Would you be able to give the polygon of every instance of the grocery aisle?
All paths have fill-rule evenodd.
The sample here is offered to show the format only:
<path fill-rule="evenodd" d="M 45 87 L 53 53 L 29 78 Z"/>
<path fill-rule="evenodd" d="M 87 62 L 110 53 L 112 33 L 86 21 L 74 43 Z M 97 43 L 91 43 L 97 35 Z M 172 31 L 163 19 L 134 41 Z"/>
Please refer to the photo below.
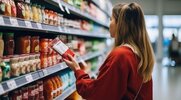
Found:
<path fill-rule="evenodd" d="M 157 63 L 154 68 L 153 79 L 154 82 L 153 83 L 154 89 L 153 87 L 154 91 L 154 100 L 181 100 L 180 97 L 181 99 L 181 77 L 180 79 L 181 75 L 181 68 L 180 66 L 176 67 L 166 67 L 164 66 L 159 63 Z"/>

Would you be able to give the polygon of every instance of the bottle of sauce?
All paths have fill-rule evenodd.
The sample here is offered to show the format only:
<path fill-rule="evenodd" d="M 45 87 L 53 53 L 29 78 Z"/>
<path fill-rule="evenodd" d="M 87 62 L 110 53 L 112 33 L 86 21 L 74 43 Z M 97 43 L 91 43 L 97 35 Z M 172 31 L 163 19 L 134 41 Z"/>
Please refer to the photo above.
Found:
<path fill-rule="evenodd" d="M 20 18 L 25 19 L 25 8 L 24 1 L 22 0 L 18 0 L 16 3 L 16 8 L 17 6 L 16 10 L 17 8 L 17 17 Z"/>
<path fill-rule="evenodd" d="M 11 5 L 11 15 L 12 17 L 16 17 L 17 15 L 16 6 L 14 0 L 9 0 L 9 1 Z"/>
<path fill-rule="evenodd" d="M 48 53 L 49 41 L 49 39 L 41 39 L 40 42 L 40 52 L 43 53 Z"/>
<path fill-rule="evenodd" d="M 39 18 L 38 17 L 39 21 L 37 22 L 42 23 L 42 19 L 43 21 L 42 16 L 41 6 L 39 4 L 37 7 Z"/>
<path fill-rule="evenodd" d="M 30 52 L 30 36 L 21 36 L 23 37 L 19 37 L 17 40 L 16 45 L 16 52 L 19 54 L 29 54 Z"/>
<path fill-rule="evenodd" d="M 5 46 L 4 50 L 4 54 L 7 55 L 13 55 L 14 53 L 14 46 L 15 48 L 14 39 L 14 33 L 8 33 L 4 34 L 4 40 L 5 38 L 4 42 L 6 46 Z"/>
<path fill-rule="evenodd" d="M 39 51 L 39 36 L 34 36 L 32 37 L 31 38 L 31 51 L 30 49 L 31 53 L 38 53 Z"/>
<path fill-rule="evenodd" d="M 44 68 L 48 67 L 48 58 L 47 53 L 41 53 L 40 57 L 41 61 L 41 69 L 45 69 Z"/>
<path fill-rule="evenodd" d="M 5 11 L 4 15 L 7 16 L 11 16 L 11 5 L 9 0 L 5 0 Z"/>
<path fill-rule="evenodd" d="M 25 3 L 25 18 L 26 20 L 30 20 L 30 13 L 31 15 L 30 11 L 29 4 L 27 3 Z"/>
<path fill-rule="evenodd" d="M 0 57 L 4 56 L 3 55 L 4 49 L 4 42 L 2 38 L 3 37 L 3 33 L 1 31 L 0 33 Z"/>

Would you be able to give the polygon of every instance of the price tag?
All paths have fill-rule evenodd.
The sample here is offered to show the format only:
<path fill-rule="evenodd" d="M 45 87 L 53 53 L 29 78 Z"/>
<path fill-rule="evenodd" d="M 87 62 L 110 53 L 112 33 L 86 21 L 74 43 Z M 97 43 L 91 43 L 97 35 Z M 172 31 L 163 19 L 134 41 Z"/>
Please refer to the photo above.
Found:
<path fill-rule="evenodd" d="M 65 11 L 60 1 L 60 0 L 58 2 L 60 8 L 64 13 Z"/>
<path fill-rule="evenodd" d="M 0 24 L 3 25 L 4 25 L 4 20 L 2 16 L 0 16 Z"/>
<path fill-rule="evenodd" d="M 7 82 L 7 84 L 9 88 L 9 89 L 13 89 L 17 87 L 17 86 L 14 80 L 11 80 Z"/>
<path fill-rule="evenodd" d="M 45 69 L 43 69 L 44 76 L 47 76 L 48 75 L 48 71 Z"/>
<path fill-rule="evenodd" d="M 70 14 L 70 12 L 68 8 L 69 7 L 65 7 L 66 12 L 69 14 Z"/>
<path fill-rule="evenodd" d="M 37 23 L 37 25 L 38 29 L 42 29 L 42 25 L 39 23 Z"/>
<path fill-rule="evenodd" d="M 25 77 L 27 81 L 28 82 L 32 82 L 33 80 L 33 78 L 31 74 L 26 75 Z"/>
<path fill-rule="evenodd" d="M 25 21 L 25 23 L 28 28 L 32 28 L 31 22 L 29 21 Z"/>
<path fill-rule="evenodd" d="M 3 94 L 4 92 L 4 90 L 1 84 L 0 85 L 0 94 Z"/>
<path fill-rule="evenodd" d="M 13 18 L 10 18 L 11 25 L 16 26 L 18 26 L 18 22 L 17 19 Z"/>
<path fill-rule="evenodd" d="M 60 27 L 58 27 L 60 32 L 62 32 L 62 27 L 58 26 Z"/>

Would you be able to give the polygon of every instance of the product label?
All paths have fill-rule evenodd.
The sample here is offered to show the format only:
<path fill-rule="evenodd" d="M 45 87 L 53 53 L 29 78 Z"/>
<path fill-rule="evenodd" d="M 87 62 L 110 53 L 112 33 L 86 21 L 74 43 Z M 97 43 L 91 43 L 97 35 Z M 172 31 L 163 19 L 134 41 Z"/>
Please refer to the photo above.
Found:
<path fill-rule="evenodd" d="M 31 74 L 26 75 L 25 77 L 27 81 L 28 82 L 32 82 L 33 80 L 33 78 Z"/>
<path fill-rule="evenodd" d="M 39 23 L 37 23 L 38 29 L 42 29 L 42 25 Z"/>
<path fill-rule="evenodd" d="M 11 25 L 16 26 L 18 26 L 18 22 L 17 19 L 13 18 L 10 18 Z"/>
<path fill-rule="evenodd" d="M 56 51 L 62 55 L 68 50 L 68 47 L 61 41 L 59 41 L 53 45 L 53 47 Z"/>
<path fill-rule="evenodd" d="M 31 28 L 32 28 L 31 22 L 29 21 L 25 21 L 26 27 Z"/>
<path fill-rule="evenodd" d="M 4 93 L 4 90 L 1 84 L 0 85 L 0 94 Z"/>
<path fill-rule="evenodd" d="M 9 89 L 13 89 L 17 87 L 17 86 L 14 80 L 11 80 L 7 82 L 7 84 L 9 88 Z"/>

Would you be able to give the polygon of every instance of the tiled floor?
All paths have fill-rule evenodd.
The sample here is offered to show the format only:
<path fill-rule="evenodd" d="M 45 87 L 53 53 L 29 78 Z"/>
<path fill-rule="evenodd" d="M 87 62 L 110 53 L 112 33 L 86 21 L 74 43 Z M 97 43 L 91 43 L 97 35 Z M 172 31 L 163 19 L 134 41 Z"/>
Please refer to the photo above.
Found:
<path fill-rule="evenodd" d="M 165 67 L 160 64 L 156 64 L 155 69 L 154 67 L 153 78 L 153 82 L 154 96 L 154 100 L 181 100 L 181 67 Z"/>

